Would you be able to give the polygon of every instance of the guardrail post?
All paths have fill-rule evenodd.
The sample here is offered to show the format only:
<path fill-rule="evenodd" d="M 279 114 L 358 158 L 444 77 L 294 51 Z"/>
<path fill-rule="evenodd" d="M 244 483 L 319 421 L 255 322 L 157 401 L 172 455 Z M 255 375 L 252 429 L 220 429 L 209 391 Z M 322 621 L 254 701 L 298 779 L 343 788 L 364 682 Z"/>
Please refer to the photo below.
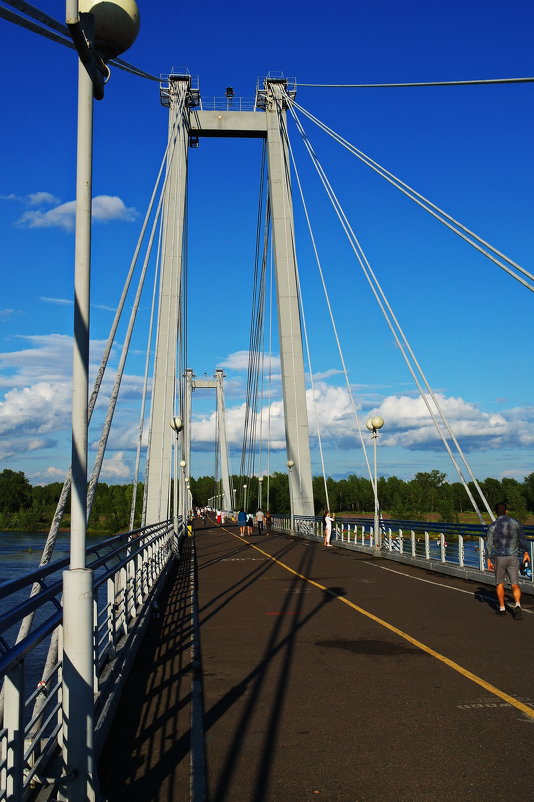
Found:
<path fill-rule="evenodd" d="M 485 562 L 485 542 L 483 538 L 479 536 L 479 568 L 483 573 L 486 569 Z"/>
<path fill-rule="evenodd" d="M 411 542 L 411 549 L 412 557 L 416 557 L 416 542 L 415 531 L 411 530 L 410 538 Z"/>
<path fill-rule="evenodd" d="M 462 567 L 464 566 L 465 555 L 464 550 L 464 538 L 460 533 L 458 536 L 458 554 L 459 566 Z"/>
<path fill-rule="evenodd" d="M 425 557 L 428 561 L 430 558 L 430 550 L 429 535 L 428 531 L 425 531 Z"/>
<path fill-rule="evenodd" d="M 107 652 L 110 658 L 114 656 L 116 651 L 116 642 L 117 638 L 116 634 L 117 630 L 117 619 L 115 605 L 115 585 L 113 577 L 107 580 Z"/>
<path fill-rule="evenodd" d="M 404 554 L 404 543 L 403 530 L 399 528 L 398 532 L 399 546 L 399 550 L 400 554 Z"/>
<path fill-rule="evenodd" d="M 5 786 L 7 798 L 10 802 L 22 802 L 23 796 L 23 766 L 24 744 L 24 664 L 20 663 L 5 675 L 4 688 L 4 725 L 6 729 L 5 752 L 2 756 L 6 761 L 6 781 Z"/>
<path fill-rule="evenodd" d="M 442 563 L 446 563 L 445 544 L 445 538 L 444 533 L 440 533 L 440 559 Z"/>

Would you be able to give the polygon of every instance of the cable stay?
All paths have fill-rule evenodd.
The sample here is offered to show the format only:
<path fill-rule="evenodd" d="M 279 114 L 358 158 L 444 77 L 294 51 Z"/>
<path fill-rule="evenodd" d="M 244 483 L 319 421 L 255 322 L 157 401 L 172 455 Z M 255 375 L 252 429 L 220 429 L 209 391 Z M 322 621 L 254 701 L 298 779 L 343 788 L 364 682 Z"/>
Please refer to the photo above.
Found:
<path fill-rule="evenodd" d="M 296 179 L 317 266 L 321 281 L 331 323 L 345 379 L 347 390 L 356 422 L 363 454 L 375 498 L 377 498 L 377 490 L 368 457 L 362 429 L 356 405 L 353 394 L 332 308 L 312 226 L 293 150 L 290 144 L 290 153 Z M 302 295 L 300 291 L 300 280 L 298 272 L 299 292 L 306 350 L 310 374 L 310 379 L 314 404 L 315 416 L 322 470 L 327 509 L 330 509 L 329 497 L 326 476 L 322 445 L 322 441 L 313 380 L 313 376 Z"/>
<path fill-rule="evenodd" d="M 2 0 L 2 2 L 26 15 L 25 17 L 0 5 L 0 17 L 30 31 L 71 49 L 76 49 L 66 25 L 59 22 L 41 10 L 22 0 Z M 119 58 L 115 58 L 108 61 L 107 63 L 133 75 L 160 83 L 160 78 L 152 75 Z"/>
<path fill-rule="evenodd" d="M 534 292 L 534 285 L 524 280 L 518 273 L 522 274 L 534 282 L 534 275 L 486 241 L 435 204 L 357 148 L 295 101 L 288 98 L 288 102 L 325 132 L 378 174 L 469 244 L 489 259 L 528 289 Z"/>
<path fill-rule="evenodd" d="M 482 79 L 468 80 L 443 81 L 425 82 L 391 83 L 357 84 L 330 84 L 306 83 L 296 82 L 295 87 L 334 88 L 390 88 L 413 87 L 450 86 L 477 85 L 487 85 L 534 82 L 534 77 L 514 77 L 512 78 Z"/>
<path fill-rule="evenodd" d="M 262 152 L 256 236 L 254 275 L 252 295 L 248 361 L 244 427 L 240 468 L 240 494 L 246 478 L 254 475 L 256 470 L 255 464 L 258 420 L 261 414 L 258 410 L 259 400 L 258 388 L 262 355 L 266 283 L 265 279 L 269 248 L 269 236 L 271 224 L 271 213 L 270 204 L 266 195 L 266 147 L 264 143 Z"/>
<path fill-rule="evenodd" d="M 367 259 L 359 242 L 319 161 L 296 113 L 291 104 L 290 110 L 304 143 L 353 250 L 378 304 L 408 367 L 440 437 L 454 465 L 478 516 L 483 524 L 483 518 L 460 467 L 452 451 L 444 430 L 446 430 L 456 449 L 488 513 L 492 518 L 492 513 L 487 501 L 468 463 L 458 442 L 447 421 L 437 398 L 429 384 L 401 327 L 393 312 L 382 288 Z M 439 423 L 436 414 L 442 419 Z"/>
<path fill-rule="evenodd" d="M 103 380 L 122 314 L 148 224 L 151 215 L 162 174 L 170 148 L 168 143 L 162 159 L 145 217 L 125 281 L 103 355 L 88 404 L 88 426 L 90 423 Z M 71 484 L 71 468 L 69 467 L 46 541 L 44 547 L 40 565 L 45 565 L 50 561 L 70 490 Z M 176 141 L 175 137 L 173 148 Z"/>
<path fill-rule="evenodd" d="M 131 503 L 129 528 L 131 532 L 134 527 L 141 454 L 143 435 L 145 420 L 146 400 L 147 396 L 150 364 L 150 357 L 152 349 L 157 292 L 158 281 L 160 273 L 161 263 L 161 253 L 163 226 L 160 224 L 152 293 L 145 362 L 145 366 L 143 382 L 143 387 L 137 437 L 135 465 L 132 482 L 132 498 Z M 143 526 L 145 517 L 142 513 Z"/>

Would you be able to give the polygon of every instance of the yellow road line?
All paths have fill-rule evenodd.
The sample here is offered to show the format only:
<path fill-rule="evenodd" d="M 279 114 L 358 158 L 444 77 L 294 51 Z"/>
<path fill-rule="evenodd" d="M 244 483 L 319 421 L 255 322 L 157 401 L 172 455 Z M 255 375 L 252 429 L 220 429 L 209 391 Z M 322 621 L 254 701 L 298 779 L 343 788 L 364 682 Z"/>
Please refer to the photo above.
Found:
<path fill-rule="evenodd" d="M 329 595 L 407 641 L 422 651 L 428 654 L 497 697 L 506 702 L 534 720 L 534 709 L 516 699 L 455 662 L 414 638 L 388 622 L 360 607 L 344 597 L 338 595 L 326 587 L 295 570 L 244 538 L 223 527 L 225 531 L 239 540 L 243 540 L 251 547 L 271 560 L 279 566 Z"/>

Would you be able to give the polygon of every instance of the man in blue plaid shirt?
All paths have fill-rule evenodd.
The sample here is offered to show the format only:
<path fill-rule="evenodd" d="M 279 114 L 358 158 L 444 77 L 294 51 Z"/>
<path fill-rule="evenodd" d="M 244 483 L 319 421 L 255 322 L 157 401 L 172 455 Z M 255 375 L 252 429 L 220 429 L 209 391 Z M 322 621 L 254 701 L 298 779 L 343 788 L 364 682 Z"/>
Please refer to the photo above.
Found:
<path fill-rule="evenodd" d="M 502 617 L 506 616 L 504 581 L 507 575 L 510 582 L 515 603 L 514 619 L 519 620 L 523 617 L 520 604 L 521 592 L 519 584 L 519 560 L 522 553 L 524 561 L 530 560 L 526 539 L 520 523 L 515 519 L 507 515 L 507 508 L 505 503 L 499 503 L 494 507 L 498 518 L 489 526 L 486 544 L 489 570 L 495 569 L 496 583 L 496 592 L 499 608 L 496 614 Z"/>

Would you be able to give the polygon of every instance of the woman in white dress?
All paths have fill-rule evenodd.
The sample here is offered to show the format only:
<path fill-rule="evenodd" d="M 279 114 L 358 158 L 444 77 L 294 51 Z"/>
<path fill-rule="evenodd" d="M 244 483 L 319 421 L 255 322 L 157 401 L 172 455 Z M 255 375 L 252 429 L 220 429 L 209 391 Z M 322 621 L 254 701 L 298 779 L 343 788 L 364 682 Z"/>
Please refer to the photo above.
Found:
<path fill-rule="evenodd" d="M 325 524 L 324 545 L 328 547 L 332 547 L 330 542 L 332 530 L 332 526 L 335 520 L 335 513 L 331 513 L 330 511 L 326 511 L 325 518 Z"/>

